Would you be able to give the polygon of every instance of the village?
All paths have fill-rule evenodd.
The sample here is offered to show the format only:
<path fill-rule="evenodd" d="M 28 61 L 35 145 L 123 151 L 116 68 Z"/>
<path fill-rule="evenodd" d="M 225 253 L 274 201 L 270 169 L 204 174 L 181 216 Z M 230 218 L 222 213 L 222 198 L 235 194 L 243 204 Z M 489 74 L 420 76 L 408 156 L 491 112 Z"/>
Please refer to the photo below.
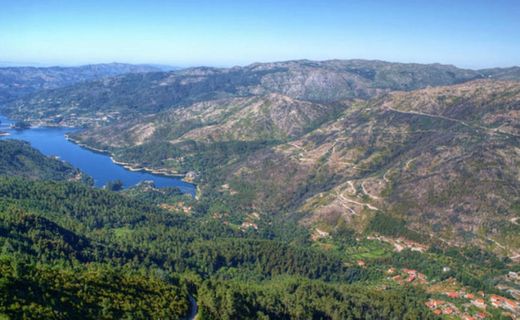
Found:
<path fill-rule="evenodd" d="M 473 292 L 468 288 L 461 285 L 454 279 L 450 279 L 437 283 L 430 282 L 424 274 L 412 269 L 401 269 L 391 268 L 386 271 L 388 278 L 400 285 L 410 284 L 425 285 L 427 292 L 434 297 L 425 302 L 426 306 L 436 315 L 467 320 L 484 319 L 492 319 L 494 315 L 498 314 L 513 319 L 520 319 L 520 303 L 517 298 L 509 298 L 499 295 L 493 293 L 489 294 L 483 291 Z M 510 272 L 508 276 L 516 280 L 520 279 L 518 273 L 514 272 Z"/>
<path fill-rule="evenodd" d="M 506 274 L 496 278 L 496 292 L 476 291 L 463 285 L 453 278 L 440 281 L 431 280 L 423 273 L 415 269 L 390 267 L 385 272 L 388 282 L 402 286 L 422 286 L 431 297 L 425 303 L 426 307 L 431 310 L 434 314 L 443 318 L 471 320 L 476 319 L 494 319 L 498 316 L 513 319 L 520 319 L 520 272 L 510 271 Z M 419 243 L 402 238 L 393 238 L 380 235 L 372 235 L 365 238 L 369 242 L 364 244 L 366 251 L 362 249 L 351 253 L 359 258 L 354 263 L 360 268 L 369 268 L 370 260 L 385 253 L 379 253 L 373 256 L 378 251 L 375 244 L 373 248 L 368 244 L 378 242 L 388 244 L 393 252 L 399 252 L 407 250 L 423 253 L 427 251 L 428 247 Z M 313 241 L 322 241 L 320 246 L 324 248 L 331 247 L 326 245 L 327 239 L 331 239 L 330 233 L 315 227 L 312 237 Z M 444 266 L 441 271 L 446 274 L 453 270 L 448 266 Z M 359 237 L 356 241 L 363 241 Z"/>

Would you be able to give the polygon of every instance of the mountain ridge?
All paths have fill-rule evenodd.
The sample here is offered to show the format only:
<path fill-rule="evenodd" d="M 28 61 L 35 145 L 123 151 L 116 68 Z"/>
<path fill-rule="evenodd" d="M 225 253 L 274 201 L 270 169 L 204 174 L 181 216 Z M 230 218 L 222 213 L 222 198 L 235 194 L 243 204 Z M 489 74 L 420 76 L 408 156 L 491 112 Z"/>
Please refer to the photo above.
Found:
<path fill-rule="evenodd" d="M 43 89 L 54 89 L 74 84 L 80 82 L 91 81 L 111 76 L 127 73 L 143 72 L 162 71 L 160 67 L 145 65 L 135 65 L 113 62 L 115 63 L 93 64 L 71 67 L 56 66 L 44 67 L 25 66 L 9 67 L 0 67 L 0 104 L 16 99 Z"/>
<path fill-rule="evenodd" d="M 473 70 L 461 69 L 447 65 L 433 64 L 429 65 L 394 63 L 379 61 L 355 60 L 343 60 L 317 61 L 305 60 L 255 64 L 242 67 L 223 68 L 205 67 L 190 68 L 177 71 L 125 75 L 98 81 L 80 84 L 64 89 L 42 91 L 13 102 L 2 108 L 5 113 L 14 118 L 23 118 L 55 125 L 60 123 L 70 125 L 104 125 L 140 115 L 155 113 L 171 108 L 182 107 L 201 101 L 277 93 L 297 99 L 320 103 L 328 103 L 340 100 L 358 98 L 367 99 L 379 94 L 393 90 L 409 90 L 432 86 L 452 84 L 482 78 L 481 74 Z"/>

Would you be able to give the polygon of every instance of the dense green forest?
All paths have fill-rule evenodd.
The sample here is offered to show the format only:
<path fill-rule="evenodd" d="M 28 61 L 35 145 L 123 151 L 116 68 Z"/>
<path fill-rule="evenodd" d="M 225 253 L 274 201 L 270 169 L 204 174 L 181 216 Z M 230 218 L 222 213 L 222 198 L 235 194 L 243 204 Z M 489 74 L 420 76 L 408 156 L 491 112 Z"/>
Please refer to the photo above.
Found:
<path fill-rule="evenodd" d="M 66 180 L 81 180 L 90 183 L 90 178 L 86 176 L 69 164 L 54 158 L 47 157 L 37 150 L 31 147 L 29 143 L 17 140 L 0 140 L 0 175 L 19 176 L 31 179 Z"/>
<path fill-rule="evenodd" d="M 357 255 L 346 255 L 346 248 L 362 245 L 347 232 L 332 243 L 337 250 L 324 250 L 310 242 L 302 229 L 289 223 L 267 232 L 245 232 L 196 213 L 191 215 L 157 207 L 158 195 L 151 197 L 154 202 L 132 190 L 120 193 L 96 189 L 78 182 L 35 181 L 12 177 L 2 177 L 0 183 L 1 304 L 0 311 L 11 318 L 73 318 L 79 314 L 88 318 L 181 318 L 190 310 L 189 294 L 197 300 L 200 319 L 270 318 L 331 319 L 426 319 L 432 316 L 422 303 L 429 295 L 419 287 L 402 287 L 387 282 L 384 271 L 391 266 L 416 268 L 439 280 L 455 277 L 477 290 L 489 288 L 481 273 L 504 270 L 507 263 L 491 255 L 469 250 L 465 254 L 443 251 L 439 248 L 424 254 L 403 251 L 388 258 L 381 257 L 364 267 L 356 266 Z M 166 193 L 171 202 L 190 199 L 176 193 Z M 441 272 L 446 262 L 455 270 L 448 275 Z M 465 265 L 464 273 L 458 274 L 456 265 Z"/>
<path fill-rule="evenodd" d="M 424 303 L 430 299 L 439 297 L 439 293 L 430 291 L 429 286 L 455 281 L 470 292 L 484 291 L 488 294 L 501 293 L 496 287 L 497 279 L 515 268 L 511 260 L 475 247 L 454 248 L 438 242 L 421 252 L 407 249 L 396 252 L 389 244 L 367 239 L 367 234 L 414 239 L 419 243 L 432 240 L 409 229 L 404 221 L 380 212 L 373 214 L 363 230 L 354 230 L 344 224 L 330 231 L 331 237 L 313 239 L 310 230 L 283 216 L 252 216 L 244 228 L 244 203 L 236 198 L 218 197 L 210 193 L 198 201 L 174 188 L 158 188 L 146 182 L 129 189 L 112 188 L 98 189 L 91 186 L 90 179 L 62 161 L 45 157 L 25 143 L 1 140 L 3 151 L 0 160 L 0 247 L 0 319 L 185 319 L 196 307 L 197 319 L 435 319 L 436 315 Z M 391 269 L 398 273 L 410 269 L 425 275 L 425 282 L 397 281 Z M 208 157 L 199 161 L 211 161 L 215 154 L 225 154 L 225 148 L 238 148 L 243 154 L 248 152 L 249 146 L 223 146 L 208 151 Z M 83 177 L 71 180 L 71 175 Z"/>
<path fill-rule="evenodd" d="M 189 308 L 187 292 L 173 279 L 166 281 L 156 277 L 126 269 L 112 268 L 107 265 L 92 265 L 82 268 L 69 268 L 44 265 L 37 265 L 25 263 L 15 259 L 3 256 L 0 262 L 1 277 L 0 288 L 0 313 L 9 318 L 38 319 L 156 319 L 180 318 L 186 314 Z"/>
<path fill-rule="evenodd" d="M 254 284 L 237 281 L 231 281 L 213 280 L 205 282 L 199 291 L 200 309 L 200 315 L 202 319 L 321 319 L 325 318 L 339 319 L 435 319 L 420 301 L 425 297 L 424 292 L 411 288 L 403 288 L 381 291 L 357 285 L 349 286 L 336 283 L 332 284 L 295 277 L 282 277 L 260 284 Z"/>
<path fill-rule="evenodd" d="M 188 217 L 180 213 L 167 211 L 152 204 L 126 195 L 104 190 L 98 190 L 77 182 L 32 181 L 20 178 L 0 178 L 0 244 L 2 259 L 1 292 L 2 298 L 0 311 L 10 317 L 47 318 L 72 318 L 79 314 L 89 318 L 178 318 L 188 312 L 189 306 L 187 295 L 195 295 L 203 311 L 201 317 L 218 318 L 215 308 L 225 310 L 231 320 L 242 313 L 240 299 L 248 301 L 250 309 L 259 304 L 264 315 L 273 318 L 311 315 L 315 318 L 341 318 L 349 314 L 354 317 L 367 307 L 372 315 L 421 314 L 425 312 L 415 295 L 409 295 L 414 302 L 404 310 L 388 310 L 384 306 L 401 294 L 397 290 L 377 296 L 381 305 L 368 307 L 369 296 L 374 292 L 357 289 L 356 294 L 350 293 L 349 284 L 368 282 L 381 277 L 380 271 L 345 265 L 344 257 L 308 246 L 295 245 L 281 240 L 273 233 L 268 240 L 260 234 L 247 234 L 203 217 Z M 307 285 L 319 288 L 338 290 L 329 299 L 342 295 L 339 301 L 348 300 L 351 306 L 343 310 L 331 310 L 319 295 L 311 295 L 300 301 L 291 302 L 292 309 L 280 311 L 280 302 L 284 305 L 290 301 L 279 301 L 285 288 L 276 286 L 272 288 L 272 280 L 284 275 L 287 285 L 302 285 L 299 279 L 310 279 Z M 236 304 L 210 302 L 223 295 L 236 295 Z M 227 279 L 233 279 L 233 285 L 218 285 Z M 243 313 L 244 318 L 254 318 L 257 314 Z M 255 301 L 257 294 L 268 300 Z"/>

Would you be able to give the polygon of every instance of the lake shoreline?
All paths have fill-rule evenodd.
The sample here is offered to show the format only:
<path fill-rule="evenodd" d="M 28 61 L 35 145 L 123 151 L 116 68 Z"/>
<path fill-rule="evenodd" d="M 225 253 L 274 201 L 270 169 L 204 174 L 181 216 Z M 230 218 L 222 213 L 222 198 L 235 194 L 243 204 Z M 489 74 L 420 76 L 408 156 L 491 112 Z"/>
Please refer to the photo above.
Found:
<path fill-rule="evenodd" d="M 186 174 L 177 173 L 165 170 L 151 168 L 130 163 L 119 161 L 115 159 L 113 154 L 110 151 L 97 148 L 90 146 L 70 137 L 68 134 L 65 134 L 65 138 L 69 141 L 83 148 L 96 152 L 103 154 L 108 155 L 113 163 L 121 166 L 130 171 L 135 172 L 147 172 L 153 174 L 167 177 L 180 178 L 185 182 L 195 186 L 197 185 L 185 180 Z"/>
<path fill-rule="evenodd" d="M 49 157 L 56 156 L 70 163 L 93 178 L 95 186 L 100 188 L 108 182 L 119 178 L 126 186 L 131 187 L 144 180 L 154 181 L 158 188 L 167 187 L 178 187 L 184 193 L 196 198 L 200 191 L 200 187 L 185 178 L 190 175 L 164 170 L 159 170 L 136 164 L 116 160 L 110 150 L 105 150 L 88 145 L 71 137 L 80 132 L 81 128 L 76 128 L 56 126 L 51 127 L 38 125 L 25 130 L 16 130 L 11 127 L 13 121 L 0 114 L 0 119 L 2 127 L 0 131 L 0 139 L 15 139 L 29 142 L 31 146 Z"/>

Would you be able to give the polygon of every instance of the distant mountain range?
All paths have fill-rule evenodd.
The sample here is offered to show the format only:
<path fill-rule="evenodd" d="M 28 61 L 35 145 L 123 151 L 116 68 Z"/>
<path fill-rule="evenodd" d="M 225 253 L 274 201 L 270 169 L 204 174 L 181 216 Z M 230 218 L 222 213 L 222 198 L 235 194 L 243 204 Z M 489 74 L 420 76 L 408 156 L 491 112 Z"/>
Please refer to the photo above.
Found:
<path fill-rule="evenodd" d="M 64 88 L 40 91 L 28 95 L 7 105 L 2 111 L 11 116 L 52 123 L 66 123 L 70 125 L 90 125 L 94 123 L 104 123 L 128 119 L 145 114 L 151 114 L 175 107 L 188 105 L 200 101 L 237 97 L 246 97 L 276 93 L 297 99 L 315 102 L 330 102 L 355 98 L 366 99 L 382 93 L 394 90 L 410 90 L 431 86 L 454 84 L 472 80 L 490 77 L 513 77 L 517 74 L 516 69 L 498 69 L 479 71 L 460 69 L 452 66 L 436 64 L 428 65 L 393 63 L 378 61 L 356 60 L 335 60 L 320 62 L 303 60 L 273 63 L 255 64 L 247 66 L 224 69 L 204 67 L 192 68 L 174 72 L 160 72 L 142 73 L 151 67 L 135 67 L 124 65 L 93 66 L 78 70 L 67 70 L 76 76 L 67 81 L 59 77 L 55 82 L 51 79 L 50 84 L 29 86 L 28 92 L 51 87 L 60 87 L 59 83 L 83 82 Z M 10 93 L 16 82 L 7 81 L 11 86 L 4 91 L 11 97 L 21 94 L 22 89 Z M 86 82 L 86 75 L 106 78 L 98 81 Z M 109 71 L 124 73 L 133 73 L 107 78 Z M 33 74 L 33 78 L 46 83 L 41 77 Z"/>
<path fill-rule="evenodd" d="M 110 63 L 108 64 L 97 64 L 74 67 L 0 67 L 0 103 L 6 102 L 40 90 L 58 88 L 82 82 L 97 80 L 107 77 L 130 73 L 169 71 L 174 67 L 161 66 L 124 64 L 120 63 Z"/>

